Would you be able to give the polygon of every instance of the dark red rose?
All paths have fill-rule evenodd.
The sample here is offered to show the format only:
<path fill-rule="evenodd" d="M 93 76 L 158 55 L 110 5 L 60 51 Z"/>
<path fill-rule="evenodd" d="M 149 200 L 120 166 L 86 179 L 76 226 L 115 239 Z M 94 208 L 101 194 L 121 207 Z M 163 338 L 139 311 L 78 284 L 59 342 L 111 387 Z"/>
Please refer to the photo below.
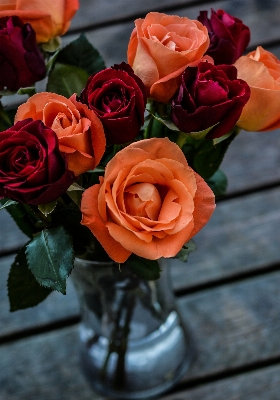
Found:
<path fill-rule="evenodd" d="M 222 10 L 218 10 L 215 12 L 212 8 L 210 20 L 207 17 L 207 11 L 201 11 L 199 17 L 197 18 L 201 23 L 207 27 L 210 39 L 210 45 L 206 53 L 213 58 L 215 64 L 232 64 L 242 55 L 249 43 L 250 39 L 250 30 L 239 18 L 234 17 Z"/>
<path fill-rule="evenodd" d="M 46 73 L 45 63 L 43 58 L 36 43 L 36 36 L 35 32 L 29 23 L 24 24 L 20 18 L 16 16 L 0 18 L 0 90 L 7 88 L 12 91 L 15 91 L 22 87 L 27 87 L 44 78 Z"/>
<path fill-rule="evenodd" d="M 67 189 L 76 179 L 74 173 L 68 170 L 65 158 L 60 152 L 57 136 L 53 130 L 45 126 L 42 121 L 29 119 L 17 122 L 14 126 L 0 133 L 0 197 L 7 197 L 25 203 L 33 205 L 38 205 L 52 202 L 62 195 Z"/>
<path fill-rule="evenodd" d="M 144 113 L 146 102 L 146 91 L 143 82 L 134 73 L 131 67 L 127 63 L 122 63 L 109 68 L 105 69 L 91 76 L 81 94 L 79 100 L 86 105 L 97 114 L 103 124 L 106 137 L 108 144 L 119 144 L 128 142 L 135 138 L 144 122 Z"/>
<path fill-rule="evenodd" d="M 187 67 L 182 76 L 182 82 L 178 92 L 172 102 L 172 120 L 182 132 L 189 133 L 202 131 L 218 123 L 206 136 L 208 138 L 216 138 L 224 135 L 235 125 L 241 113 L 243 108 L 250 96 L 250 90 L 248 84 L 244 81 L 237 78 L 237 70 L 234 66 L 228 65 L 220 65 L 216 66 L 206 62 L 201 62 L 195 67 Z"/>

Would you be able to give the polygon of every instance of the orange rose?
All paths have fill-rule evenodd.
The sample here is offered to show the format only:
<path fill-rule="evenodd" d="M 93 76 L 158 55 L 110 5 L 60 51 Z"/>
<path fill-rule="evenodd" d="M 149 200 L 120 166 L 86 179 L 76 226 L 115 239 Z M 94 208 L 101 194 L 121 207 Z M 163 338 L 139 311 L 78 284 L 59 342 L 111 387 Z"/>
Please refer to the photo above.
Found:
<path fill-rule="evenodd" d="M 27 100 L 27 102 L 19 106 L 15 118 L 15 122 L 29 118 L 36 120 L 41 120 L 57 134 L 59 141 L 59 150 L 67 154 L 68 168 L 77 175 L 94 168 L 99 162 L 105 151 L 105 136 L 102 124 L 99 119 L 93 111 L 89 110 L 87 106 L 75 100 L 76 94 L 69 99 L 63 96 L 48 92 L 43 92 L 34 95 Z"/>
<path fill-rule="evenodd" d="M 202 57 L 209 45 L 208 29 L 196 20 L 191 20 L 186 17 L 182 18 L 178 16 L 171 16 L 161 13 L 151 12 L 143 19 L 138 19 L 134 22 L 136 26 L 132 33 L 128 47 L 128 62 L 132 67 L 136 75 L 141 78 L 149 92 L 150 97 L 162 102 L 168 102 L 172 97 L 179 86 L 180 76 L 188 65 L 196 64 Z"/>
<path fill-rule="evenodd" d="M 247 131 L 266 131 L 276 129 L 280 127 L 280 61 L 271 53 L 259 46 L 255 51 L 251 52 L 245 56 L 240 57 L 234 64 L 238 71 L 238 78 L 245 80 L 250 87 L 251 93 L 249 100 L 245 106 L 239 119 L 237 125 Z"/>
<path fill-rule="evenodd" d="M 0 8 L 0 17 L 16 15 L 22 19 L 24 23 L 30 23 L 35 31 L 36 33 L 36 38 L 38 43 L 47 42 L 54 37 L 62 35 L 69 29 L 71 19 L 72 19 L 79 7 L 79 0 L 7 0 L 1 1 Z"/>
<path fill-rule="evenodd" d="M 100 177 L 100 184 L 96 184 L 85 191 L 82 198 L 81 209 L 83 215 L 82 224 L 88 226 L 91 231 L 112 259 L 117 262 L 124 262 L 133 253 L 144 258 L 154 260 L 163 257 L 174 257 L 186 242 L 190 239 L 208 222 L 215 208 L 213 193 L 203 179 L 190 168 L 181 149 L 167 138 L 153 138 L 135 142 L 117 153 L 107 165 L 104 178 Z"/>

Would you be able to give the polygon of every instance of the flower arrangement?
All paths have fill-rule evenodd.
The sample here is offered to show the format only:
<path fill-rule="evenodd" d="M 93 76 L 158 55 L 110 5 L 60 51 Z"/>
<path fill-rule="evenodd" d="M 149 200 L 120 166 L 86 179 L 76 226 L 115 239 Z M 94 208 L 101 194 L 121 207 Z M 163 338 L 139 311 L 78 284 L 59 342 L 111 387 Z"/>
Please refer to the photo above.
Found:
<path fill-rule="evenodd" d="M 280 61 L 272 54 L 261 47 L 243 56 L 250 41 L 250 29 L 240 20 L 222 10 L 202 11 L 196 20 L 151 11 L 144 19 L 137 19 L 128 44 L 127 61 L 107 68 L 100 54 L 83 35 L 62 49 L 59 37 L 66 32 L 79 5 L 77 0 L 39 2 L 36 11 L 28 0 L 21 0 L 9 7 L 0 4 L 0 97 L 17 94 L 30 96 L 16 108 L 0 105 L 0 189 L 1 209 L 6 209 L 30 240 L 18 253 L 9 273 L 8 286 L 11 311 L 33 306 L 45 299 L 54 290 L 66 293 L 66 280 L 72 270 L 75 256 L 100 260 L 113 260 L 122 268 L 132 257 L 135 261 L 133 273 L 153 280 L 160 276 L 159 258 L 178 257 L 185 261 L 192 246 L 190 241 L 208 222 L 215 208 L 215 196 L 225 195 L 227 179 L 219 167 L 228 148 L 241 129 L 260 132 L 280 127 L 280 98 L 279 81 Z M 45 90 L 36 92 L 36 82 L 45 79 Z"/>

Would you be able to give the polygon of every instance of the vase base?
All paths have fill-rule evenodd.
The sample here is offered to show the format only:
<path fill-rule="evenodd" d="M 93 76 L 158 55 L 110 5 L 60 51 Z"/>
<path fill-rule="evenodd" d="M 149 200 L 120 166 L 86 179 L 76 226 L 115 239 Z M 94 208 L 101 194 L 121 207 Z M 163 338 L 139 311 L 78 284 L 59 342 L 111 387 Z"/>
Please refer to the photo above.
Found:
<path fill-rule="evenodd" d="M 189 367 L 192 357 L 192 346 L 189 337 L 186 333 L 184 328 L 181 324 L 180 319 L 176 311 L 172 311 L 164 323 L 154 332 L 143 339 L 131 340 L 126 351 L 125 359 L 121 372 L 117 354 L 113 352 L 108 360 L 108 340 L 103 337 L 97 337 L 89 332 L 87 328 L 81 325 L 80 336 L 82 348 L 81 349 L 81 357 L 83 370 L 90 384 L 96 391 L 113 399 L 151 399 L 167 391 L 182 379 Z M 106 372 L 104 368 L 104 360 L 106 360 Z"/>

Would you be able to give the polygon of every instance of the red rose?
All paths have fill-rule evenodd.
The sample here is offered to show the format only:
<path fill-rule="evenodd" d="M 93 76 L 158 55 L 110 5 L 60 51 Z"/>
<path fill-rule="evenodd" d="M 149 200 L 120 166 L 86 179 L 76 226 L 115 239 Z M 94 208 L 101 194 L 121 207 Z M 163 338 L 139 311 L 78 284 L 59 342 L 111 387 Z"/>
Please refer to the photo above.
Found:
<path fill-rule="evenodd" d="M 206 62 L 200 62 L 197 67 L 188 67 L 182 76 L 182 83 L 176 96 L 172 101 L 172 120 L 182 132 L 189 133 L 202 131 L 216 124 L 205 137 L 210 138 L 217 138 L 227 133 L 236 123 L 241 113 L 243 108 L 250 96 L 250 90 L 248 84 L 244 81 L 237 78 L 237 70 L 234 66 L 226 65 L 221 65 L 215 66 Z"/>
<path fill-rule="evenodd" d="M 0 133 L 0 197 L 7 197 L 24 203 L 36 205 L 52 202 L 65 192 L 70 185 L 76 180 L 74 173 L 68 170 L 66 162 L 59 150 L 58 140 L 54 131 L 44 125 L 42 121 L 29 119 L 17 122 L 14 126 Z"/>
<path fill-rule="evenodd" d="M 15 91 L 22 87 L 27 87 L 44 78 L 46 73 L 45 63 L 43 58 L 36 43 L 36 36 L 35 32 L 29 23 L 24 24 L 20 18 L 16 16 L 4 17 L 0 18 L 0 90 L 7 88 L 10 90 Z"/>
<path fill-rule="evenodd" d="M 210 39 L 210 45 L 206 53 L 213 58 L 215 64 L 232 64 L 242 55 L 249 43 L 250 39 L 250 30 L 239 18 L 234 17 L 222 10 L 218 10 L 215 12 L 212 8 L 210 20 L 207 17 L 207 11 L 201 11 L 198 20 L 207 27 Z"/>
<path fill-rule="evenodd" d="M 119 144 L 128 142 L 135 138 L 144 122 L 144 113 L 146 102 L 146 94 L 144 84 L 133 72 L 132 68 L 127 63 L 122 63 L 101 71 L 91 76 L 82 92 L 79 100 L 84 103 L 97 114 L 103 125 L 108 144 Z"/>

